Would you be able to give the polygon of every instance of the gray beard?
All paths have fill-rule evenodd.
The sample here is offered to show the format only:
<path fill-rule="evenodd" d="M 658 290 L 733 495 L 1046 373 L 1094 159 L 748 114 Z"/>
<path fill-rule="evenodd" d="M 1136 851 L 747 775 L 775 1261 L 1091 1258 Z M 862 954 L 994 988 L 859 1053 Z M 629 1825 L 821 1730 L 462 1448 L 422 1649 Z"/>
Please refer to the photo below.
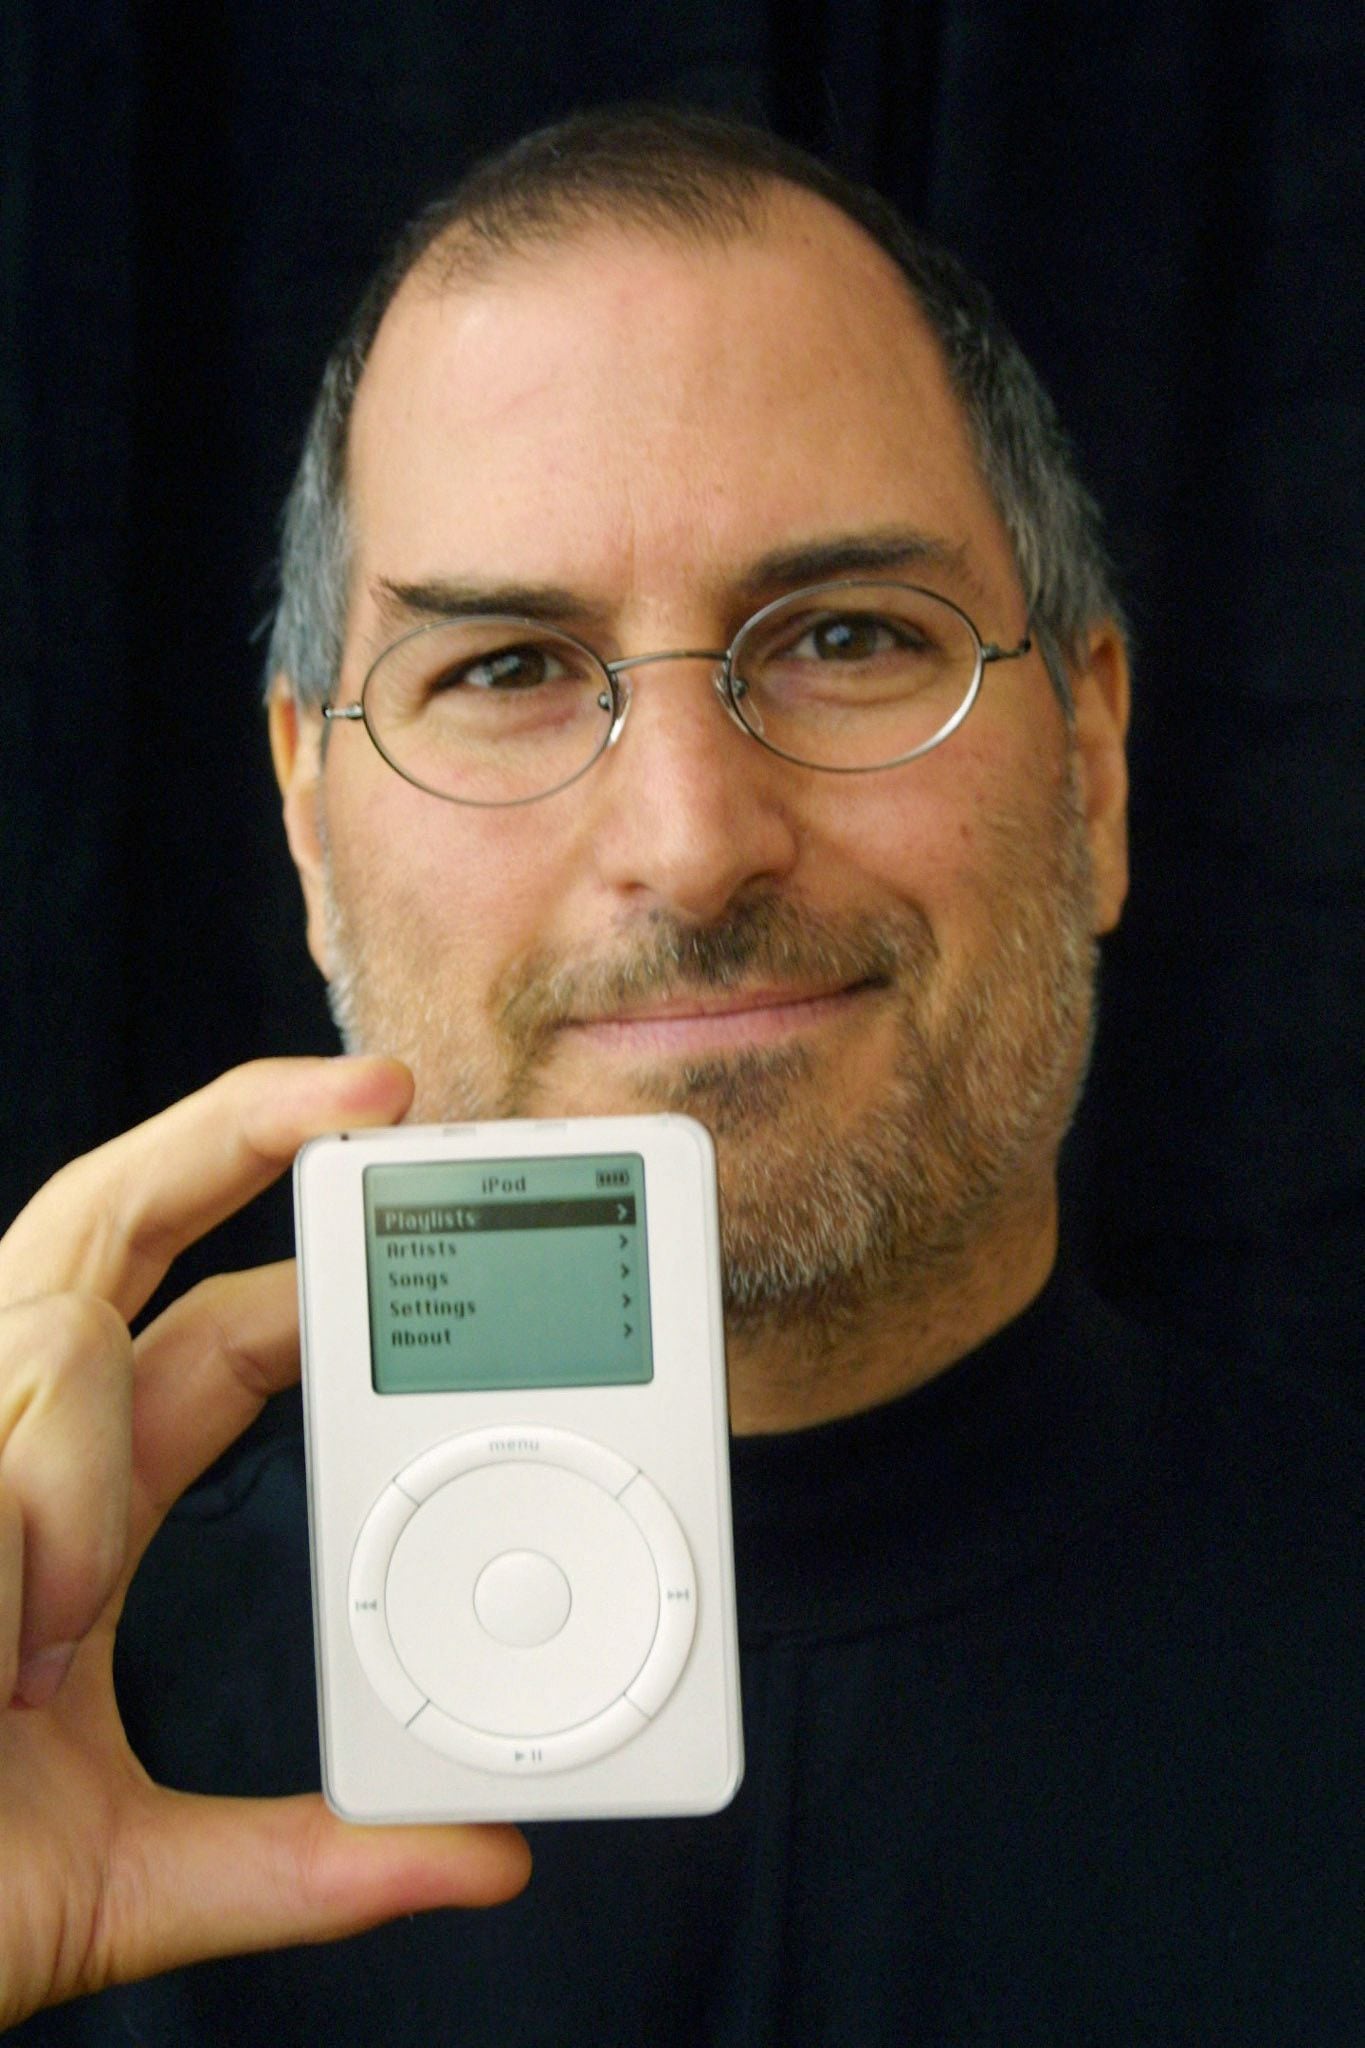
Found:
<path fill-rule="evenodd" d="M 645 1109 L 690 1113 L 710 1128 L 719 1154 L 726 1305 L 731 1328 L 776 1326 L 798 1318 L 835 1332 L 850 1325 L 872 1298 L 919 1295 L 962 1267 L 1020 1196 L 1054 1174 L 1056 1154 L 1079 1097 L 1092 1037 L 1095 969 L 1091 876 L 1073 764 L 1044 849 L 1008 825 L 991 832 L 1002 885 L 996 946 L 943 1015 L 935 1015 L 937 944 L 924 915 L 912 906 L 880 918 L 826 919 L 775 894 L 739 901 L 717 923 L 698 928 L 657 912 L 636 935 L 630 953 L 584 966 L 537 956 L 519 961 L 496 993 L 497 1059 L 482 1062 L 455 1043 L 436 974 L 401 988 L 380 969 L 343 911 L 327 871 L 332 1013 L 348 1051 L 380 1051 L 406 1061 L 418 1079 L 414 1117 L 436 1121 L 544 1113 L 541 1077 L 559 1025 L 574 1014 L 599 1014 L 624 1001 L 787 978 L 823 985 L 864 983 L 900 999 L 898 1060 L 883 1098 L 850 1130 L 832 1133 L 819 1119 L 818 1061 L 800 1044 L 699 1061 L 616 1070 Z"/>

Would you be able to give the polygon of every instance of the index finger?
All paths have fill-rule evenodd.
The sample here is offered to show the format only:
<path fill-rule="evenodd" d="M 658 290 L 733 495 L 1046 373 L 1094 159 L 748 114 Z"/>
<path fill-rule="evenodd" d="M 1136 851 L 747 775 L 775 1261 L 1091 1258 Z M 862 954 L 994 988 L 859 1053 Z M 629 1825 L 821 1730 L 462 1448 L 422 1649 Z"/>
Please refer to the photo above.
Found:
<path fill-rule="evenodd" d="M 267 1059 L 233 1069 L 201 1090 L 61 1170 L 29 1203 L 0 1243 L 0 1306 L 48 1293 L 82 1292 L 102 1297 L 129 1320 L 145 1304 L 178 1253 L 277 1179 L 306 1140 L 331 1130 L 395 1123 L 412 1101 L 412 1077 L 400 1063 L 379 1057 Z"/>

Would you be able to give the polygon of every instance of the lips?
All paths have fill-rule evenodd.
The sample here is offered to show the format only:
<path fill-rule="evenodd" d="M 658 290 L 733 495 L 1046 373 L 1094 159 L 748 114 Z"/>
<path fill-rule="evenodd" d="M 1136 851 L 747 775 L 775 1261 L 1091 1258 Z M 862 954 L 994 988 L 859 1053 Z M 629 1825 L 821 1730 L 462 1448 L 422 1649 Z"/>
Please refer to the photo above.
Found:
<path fill-rule="evenodd" d="M 849 1013 L 862 997 L 881 984 L 863 981 L 833 988 L 777 987 L 685 993 L 600 1015 L 573 1017 L 565 1027 L 571 1032 L 615 1044 L 619 1049 L 692 1051 L 721 1049 L 727 1046 L 770 1043 L 834 1021 Z"/>
<path fill-rule="evenodd" d="M 722 921 L 698 926 L 660 912 L 621 934 L 620 950 L 607 957 L 583 959 L 541 953 L 524 956 L 499 991 L 498 1026 L 520 1087 L 526 1087 L 542 1064 L 575 1043 L 594 1060 L 715 1055 L 786 1045 L 797 1052 L 804 1038 L 855 1026 L 876 999 L 928 976 L 937 948 L 926 919 L 912 906 L 900 906 L 895 914 L 832 917 L 775 895 L 736 903 Z"/>

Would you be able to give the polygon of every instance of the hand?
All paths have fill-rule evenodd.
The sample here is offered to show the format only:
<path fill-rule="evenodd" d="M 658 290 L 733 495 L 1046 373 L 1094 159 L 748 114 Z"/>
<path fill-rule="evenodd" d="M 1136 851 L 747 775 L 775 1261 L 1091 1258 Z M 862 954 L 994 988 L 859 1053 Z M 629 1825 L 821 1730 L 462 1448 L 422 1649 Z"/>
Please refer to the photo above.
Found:
<path fill-rule="evenodd" d="M 335 1819 L 316 1794 L 278 1801 L 213 1799 L 156 1787 L 128 1749 L 112 1687 L 113 1634 L 137 1562 L 172 1502 L 299 1370 L 293 1263 L 212 1279 L 193 1289 L 133 1340 L 128 1328 L 178 1253 L 280 1175 L 304 1140 L 326 1130 L 397 1122 L 411 1101 L 411 1076 L 393 1061 L 271 1060 L 242 1068 L 57 1174 L 0 1240 L 0 1703 L 0 1941 L 0 2028 L 40 2005 L 211 1955 L 338 1937 L 422 1907 L 496 1904 L 520 1891 L 530 1868 L 524 1840 L 508 1827 L 352 1828 Z"/>

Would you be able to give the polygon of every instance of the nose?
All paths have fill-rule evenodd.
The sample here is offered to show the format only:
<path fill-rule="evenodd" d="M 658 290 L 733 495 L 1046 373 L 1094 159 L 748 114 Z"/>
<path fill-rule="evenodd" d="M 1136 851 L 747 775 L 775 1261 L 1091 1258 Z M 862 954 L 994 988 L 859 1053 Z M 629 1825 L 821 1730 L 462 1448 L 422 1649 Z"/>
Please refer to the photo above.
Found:
<path fill-rule="evenodd" d="M 697 922 L 711 921 L 754 884 L 779 880 L 793 869 L 799 848 L 795 780 L 803 771 L 766 753 L 728 713 L 720 680 L 722 656 L 690 650 L 617 664 L 618 687 L 625 701 L 615 742 L 588 779 L 596 784 L 593 843 L 599 875 L 615 891 Z"/>

